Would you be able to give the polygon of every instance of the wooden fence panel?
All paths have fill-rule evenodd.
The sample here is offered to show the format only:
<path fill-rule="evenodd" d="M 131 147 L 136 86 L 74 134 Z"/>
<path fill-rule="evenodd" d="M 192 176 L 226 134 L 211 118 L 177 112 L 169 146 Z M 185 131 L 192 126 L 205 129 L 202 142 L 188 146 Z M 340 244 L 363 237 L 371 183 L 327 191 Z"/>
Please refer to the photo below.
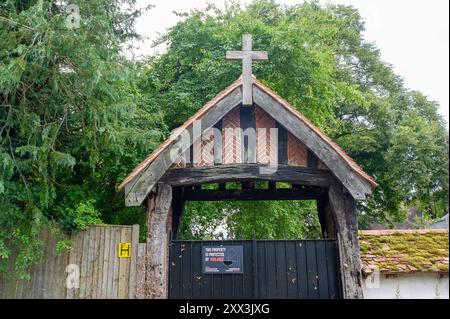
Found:
<path fill-rule="evenodd" d="M 30 269 L 31 280 L 18 280 L 14 271 L 14 265 L 17 254 L 13 252 L 8 264 L 10 271 L 8 275 L 0 274 L 0 299 L 62 299 L 107 298 L 114 299 L 118 298 L 127 299 L 136 298 L 139 252 L 139 226 L 96 225 L 70 236 L 53 234 L 49 229 L 44 229 L 40 237 L 43 243 L 43 253 L 42 262 Z M 118 245 L 125 242 L 131 243 L 131 258 L 118 258 Z M 71 239 L 72 248 L 59 254 L 56 249 L 58 241 L 64 239 Z M 70 279 L 74 279 L 72 288 L 66 286 Z"/>

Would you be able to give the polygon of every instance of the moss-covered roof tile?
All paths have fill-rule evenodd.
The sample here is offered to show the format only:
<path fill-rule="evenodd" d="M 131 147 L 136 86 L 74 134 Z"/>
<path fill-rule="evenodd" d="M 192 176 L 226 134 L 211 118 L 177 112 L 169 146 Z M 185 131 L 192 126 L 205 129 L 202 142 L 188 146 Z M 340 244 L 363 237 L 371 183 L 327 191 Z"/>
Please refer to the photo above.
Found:
<path fill-rule="evenodd" d="M 369 231 L 359 231 L 359 238 L 363 273 L 367 275 L 377 269 L 383 273 L 395 273 L 427 271 L 432 272 L 448 272 L 449 268 L 449 235 L 448 230 L 373 230 Z"/>

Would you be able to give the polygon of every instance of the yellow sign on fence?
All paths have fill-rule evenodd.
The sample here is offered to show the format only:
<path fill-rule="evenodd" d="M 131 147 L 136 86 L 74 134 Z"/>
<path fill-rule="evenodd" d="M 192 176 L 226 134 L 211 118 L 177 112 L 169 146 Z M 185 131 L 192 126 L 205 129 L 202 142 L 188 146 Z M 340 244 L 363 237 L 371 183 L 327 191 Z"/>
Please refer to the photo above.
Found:
<path fill-rule="evenodd" d="M 121 258 L 130 258 L 131 256 L 131 243 L 119 243 L 118 248 L 118 257 Z"/>

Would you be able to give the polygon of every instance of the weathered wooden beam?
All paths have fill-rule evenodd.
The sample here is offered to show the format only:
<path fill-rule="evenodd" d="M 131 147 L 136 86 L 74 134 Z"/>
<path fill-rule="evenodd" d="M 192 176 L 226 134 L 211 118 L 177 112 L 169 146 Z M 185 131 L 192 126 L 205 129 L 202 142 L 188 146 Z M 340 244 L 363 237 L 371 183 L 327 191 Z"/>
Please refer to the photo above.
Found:
<path fill-rule="evenodd" d="M 341 275 L 343 286 L 343 294 L 345 299 L 363 299 L 362 281 L 361 268 L 360 251 L 358 239 L 358 229 L 356 215 L 356 203 L 354 199 L 351 195 L 344 192 L 342 185 L 336 182 L 330 185 L 328 196 L 332 212 L 335 220 L 339 247 L 341 270 Z"/>
<path fill-rule="evenodd" d="M 278 164 L 283 165 L 287 165 L 289 160 L 288 157 L 288 136 L 287 131 L 283 126 L 278 123 L 276 123 L 276 127 L 278 131 L 278 145 L 277 143 L 278 151 Z"/>
<path fill-rule="evenodd" d="M 326 215 L 324 202 L 322 198 L 318 198 L 316 201 L 316 204 L 319 222 L 321 227 L 322 238 L 326 239 L 328 236 L 326 220 Z"/>
<path fill-rule="evenodd" d="M 320 189 L 310 188 L 305 188 L 301 189 L 284 189 L 270 190 L 266 189 L 242 190 L 199 190 L 185 189 L 183 197 L 183 201 L 210 201 L 243 200 L 313 200 L 320 197 L 324 194 Z"/>
<path fill-rule="evenodd" d="M 254 181 L 245 181 L 241 183 L 241 189 L 246 190 L 253 190 L 257 187 L 256 186 Z"/>
<path fill-rule="evenodd" d="M 168 259 L 168 238 L 167 227 L 169 212 L 171 208 L 172 198 L 172 188 L 169 184 L 158 183 L 157 194 L 153 205 L 150 201 L 149 206 L 148 226 L 147 243 L 148 243 L 147 252 L 147 259 L 148 257 L 146 282 L 147 286 L 147 297 L 151 299 L 162 299 L 167 298 L 167 288 L 168 283 L 167 279 Z"/>
<path fill-rule="evenodd" d="M 317 157 L 312 151 L 308 149 L 307 154 L 307 167 L 314 168 L 318 168 L 319 164 L 319 161 Z"/>
<path fill-rule="evenodd" d="M 180 145 L 174 140 L 170 145 L 161 152 L 144 172 L 129 183 L 126 187 L 125 202 L 126 206 L 137 206 L 141 204 L 147 196 L 153 187 L 176 160 L 172 154 L 174 147 L 179 148 L 183 152 L 190 147 L 189 143 L 183 143 Z M 210 128 L 235 107 L 241 103 L 242 99 L 242 91 L 241 87 L 237 87 L 229 94 L 221 100 L 205 114 L 201 117 L 201 133 Z M 187 130 L 192 140 L 193 135 L 193 126 L 191 125 Z"/>
<path fill-rule="evenodd" d="M 350 193 L 354 199 L 360 200 L 364 200 L 367 194 L 371 194 L 371 187 L 368 181 L 365 180 L 354 171 L 331 146 L 318 136 L 319 135 L 307 125 L 301 121 L 293 114 L 272 97 L 257 86 L 253 86 L 253 92 L 254 102 L 271 116 L 278 122 L 283 124 L 283 126 L 303 143 L 331 170 Z"/>
<path fill-rule="evenodd" d="M 185 188 L 181 187 L 178 187 L 173 189 L 172 210 L 173 214 L 172 215 L 172 230 L 173 238 L 178 238 L 179 228 L 182 222 L 185 204 L 184 196 Z"/>
<path fill-rule="evenodd" d="M 243 163 L 256 163 L 256 129 L 255 108 L 241 107 L 240 110 L 240 126 L 242 130 L 241 143 L 241 151 Z"/>
<path fill-rule="evenodd" d="M 161 180 L 174 186 L 180 186 L 195 185 L 209 183 L 223 183 L 229 181 L 251 181 L 262 180 L 300 184 L 307 186 L 327 187 L 333 178 L 329 172 L 325 171 L 293 166 L 281 165 L 274 167 L 258 164 L 239 164 L 235 165 L 223 165 L 211 167 L 191 168 L 186 168 L 172 169 L 168 170 Z"/>
<path fill-rule="evenodd" d="M 215 130 L 213 131 L 214 135 L 213 140 L 214 146 L 213 144 L 214 161 L 214 165 L 218 165 L 222 164 L 223 160 L 223 143 L 222 138 L 223 140 L 222 133 L 222 120 L 221 118 L 214 126 Z"/>

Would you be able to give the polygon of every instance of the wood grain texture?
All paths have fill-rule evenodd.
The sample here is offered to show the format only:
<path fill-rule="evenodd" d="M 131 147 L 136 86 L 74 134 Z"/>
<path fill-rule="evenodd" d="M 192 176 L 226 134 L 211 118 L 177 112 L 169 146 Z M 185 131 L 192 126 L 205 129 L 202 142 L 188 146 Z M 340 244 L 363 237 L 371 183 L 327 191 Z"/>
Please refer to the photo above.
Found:
<path fill-rule="evenodd" d="M 167 280 L 165 270 L 164 272 L 167 262 L 167 224 L 169 212 L 172 201 L 172 188 L 169 184 L 163 183 L 158 183 L 158 190 L 155 202 L 155 206 L 154 210 L 149 212 L 150 213 L 148 226 L 148 233 L 147 242 L 151 243 L 147 249 L 148 264 L 147 265 L 147 280 L 148 288 L 147 297 L 151 299 L 162 299 L 167 297 Z"/>
<path fill-rule="evenodd" d="M 136 282 L 136 266 L 138 251 L 139 226 L 112 226 L 103 225 L 99 226 L 92 226 L 87 230 L 78 232 L 70 236 L 62 234 L 54 234 L 48 229 L 44 229 L 39 237 L 43 244 L 44 252 L 42 262 L 30 268 L 31 280 L 18 280 L 14 270 L 14 265 L 17 253 L 13 252 L 8 264 L 10 270 L 11 278 L 6 278 L 0 274 L 0 297 L 7 299 L 65 299 L 118 298 L 135 298 Z M 117 245 L 119 241 L 132 242 L 132 258 L 122 258 L 120 262 L 117 257 Z M 75 265 L 79 269 L 79 287 L 68 288 L 66 284 L 69 272 Z M 57 252 L 56 248 L 59 241 L 71 239 L 72 248 L 68 251 Z M 119 262 L 122 270 L 119 274 Z"/>
<path fill-rule="evenodd" d="M 356 214 L 356 202 L 349 194 L 343 193 L 342 185 L 336 182 L 330 185 L 328 199 L 335 219 L 341 266 L 341 274 L 344 298 L 349 299 L 363 299 L 362 281 L 360 252 L 358 238 Z"/>
<path fill-rule="evenodd" d="M 170 170 L 163 176 L 162 181 L 174 186 L 180 186 L 197 185 L 207 183 L 220 183 L 230 181 L 242 181 L 263 180 L 279 182 L 284 182 L 300 184 L 307 186 L 312 186 L 327 187 L 332 179 L 332 175 L 325 171 L 321 170 L 292 166 L 282 165 L 271 167 L 271 166 L 256 164 L 242 164 L 240 165 L 222 165 L 213 167 L 195 168 L 176 169 Z"/>
<path fill-rule="evenodd" d="M 301 121 L 284 107 L 276 100 L 257 86 L 253 86 L 253 92 L 255 103 L 271 116 L 278 122 L 283 124 L 284 127 L 311 150 L 333 173 L 346 188 L 355 199 L 360 200 L 364 200 L 367 194 L 371 193 L 371 185 L 355 172 L 341 157 L 341 156 L 324 141 L 307 125 Z"/>
<path fill-rule="evenodd" d="M 169 147 L 165 148 L 145 170 L 139 177 L 137 177 L 133 183 L 129 183 L 126 187 L 126 193 L 125 204 L 128 206 L 137 206 L 141 204 L 161 177 L 172 165 L 177 159 L 172 157 L 171 153 L 174 153 L 173 149 L 180 149 L 183 154 L 190 146 L 183 143 L 179 144 L 175 141 L 172 141 Z M 200 133 L 211 127 L 220 120 L 223 116 L 229 112 L 241 102 L 242 98 L 242 91 L 241 87 L 238 87 L 221 100 L 205 114 L 200 118 L 201 122 Z M 192 125 L 187 128 L 188 135 L 193 137 L 194 126 Z"/>

